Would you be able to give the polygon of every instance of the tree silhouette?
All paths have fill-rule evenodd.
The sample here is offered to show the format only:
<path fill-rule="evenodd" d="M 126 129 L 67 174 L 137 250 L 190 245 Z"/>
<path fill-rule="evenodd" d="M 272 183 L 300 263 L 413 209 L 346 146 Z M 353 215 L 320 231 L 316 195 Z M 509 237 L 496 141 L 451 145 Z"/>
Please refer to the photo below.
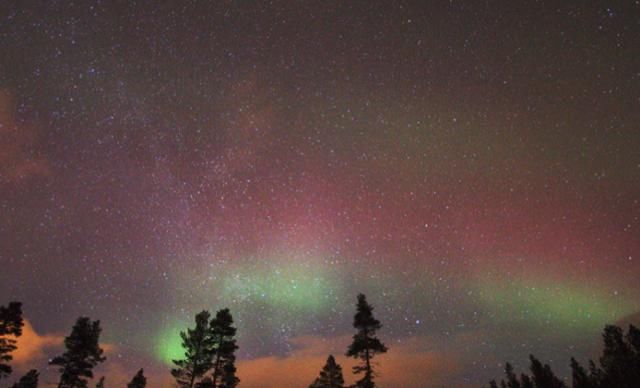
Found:
<path fill-rule="evenodd" d="M 633 344 L 636 340 L 635 335 L 637 328 L 631 324 L 628 337 L 629 343 L 625 341 L 622 329 L 616 326 L 609 325 L 605 327 L 603 334 L 604 347 L 600 362 L 603 373 L 602 385 L 612 386 L 623 388 L 637 387 L 640 382 L 640 369 L 638 369 L 639 361 L 638 351 Z"/>
<path fill-rule="evenodd" d="M 576 361 L 576 359 L 572 357 L 570 362 L 570 366 L 572 370 L 572 388 L 595 388 L 590 377 L 587 373 L 585 369 Z"/>
<path fill-rule="evenodd" d="M 588 372 L 575 358 L 571 358 L 570 365 L 572 372 L 572 388 L 635 388 L 640 387 L 640 329 L 630 324 L 628 333 L 624 335 L 623 331 L 619 326 L 607 325 L 602 334 L 604 345 L 599 367 L 593 360 L 589 361 Z M 567 385 L 556 377 L 548 364 L 543 364 L 533 356 L 530 356 L 532 377 L 522 374 L 520 379 L 517 379 L 510 364 L 506 364 L 505 373 L 508 381 L 501 380 L 501 386 L 507 388 L 563 388 Z M 490 387 L 497 388 L 497 383 L 493 379 L 490 383 Z"/>
<path fill-rule="evenodd" d="M 172 361 L 178 367 L 171 370 L 171 373 L 174 377 L 179 387 L 193 388 L 213 366 L 212 358 L 213 356 L 213 342 L 209 327 L 209 321 L 210 313 L 207 311 L 203 311 L 195 316 L 196 325 L 194 329 L 189 329 L 185 332 L 180 333 L 182 340 L 182 345 L 185 351 L 185 359 Z M 199 383 L 197 387 L 203 387 Z"/>
<path fill-rule="evenodd" d="M 530 355 L 530 368 L 532 376 L 522 373 L 519 378 L 515 373 L 511 364 L 507 362 L 505 365 L 505 374 L 507 379 L 500 382 L 500 387 L 507 388 L 566 388 L 566 385 L 558 378 L 555 375 L 548 364 L 543 364 L 536 358 L 532 355 Z M 491 388 L 496 388 L 499 386 L 494 379 L 489 384 Z"/>
<path fill-rule="evenodd" d="M 12 388 L 37 388 L 38 384 L 39 373 L 35 369 L 31 369 L 28 373 L 21 377 L 17 383 L 13 384 Z"/>
<path fill-rule="evenodd" d="M 96 383 L 96 388 L 105 388 L 105 378 L 103 375 L 99 380 L 97 384 Z"/>
<path fill-rule="evenodd" d="M 106 359 L 103 355 L 103 350 L 99 345 L 99 338 L 101 331 L 99 320 L 93 322 L 87 317 L 79 317 L 72 329 L 70 336 L 66 337 L 64 341 L 66 350 L 64 354 L 55 358 L 48 363 L 51 365 L 59 365 L 58 371 L 62 374 L 58 386 L 60 388 L 83 388 L 87 387 L 87 378 L 93 378 L 93 374 L 92 369 L 98 364 Z"/>
<path fill-rule="evenodd" d="M 535 388 L 534 382 L 532 380 L 529 376 L 523 373 L 521 375 L 521 387 L 524 388 Z"/>
<path fill-rule="evenodd" d="M 22 304 L 19 302 L 10 302 L 8 306 L 0 306 L 0 379 L 7 376 L 12 372 L 12 368 L 8 364 L 12 359 L 11 353 L 16 349 L 16 338 L 21 336 L 23 323 L 22 312 Z"/>
<path fill-rule="evenodd" d="M 379 321 L 373 317 L 373 307 L 367 303 L 365 295 L 359 294 L 357 298 L 357 311 L 354 317 L 353 327 L 357 329 L 357 333 L 353 337 L 353 341 L 345 355 L 362 360 L 363 364 L 353 367 L 353 373 L 358 374 L 364 372 L 364 377 L 356 382 L 356 387 L 369 388 L 375 387 L 374 378 L 374 373 L 371 362 L 376 354 L 386 353 L 387 347 L 374 335 L 382 326 Z"/>
<path fill-rule="evenodd" d="M 343 388 L 344 384 L 344 380 L 341 366 L 335 362 L 335 358 L 330 354 L 325 365 L 322 369 L 318 378 L 311 384 L 309 388 Z"/>
<path fill-rule="evenodd" d="M 214 353 L 213 369 L 211 379 L 212 387 L 234 388 L 239 383 L 239 379 L 235 375 L 236 370 L 235 365 L 235 352 L 238 348 L 234 339 L 237 329 L 233 326 L 233 319 L 228 308 L 224 308 L 216 313 L 216 317 L 211 320 L 210 327 L 210 331 Z"/>
<path fill-rule="evenodd" d="M 234 388 L 239 384 L 240 380 L 236 375 L 236 369 L 234 361 L 225 363 L 223 368 L 223 372 L 221 384 L 217 387 L 222 388 Z M 235 361 L 235 356 L 234 359 Z"/>
<path fill-rule="evenodd" d="M 530 369 L 532 373 L 532 378 L 533 382 L 537 388 L 563 388 L 567 386 L 552 372 L 551 367 L 547 364 L 543 364 L 537 359 L 532 355 L 530 355 L 530 359 L 531 363 Z"/>
<path fill-rule="evenodd" d="M 515 374 L 513 370 L 513 367 L 508 361 L 505 366 L 505 372 L 507 379 L 507 387 L 510 388 L 521 388 L 521 386 L 520 382 Z"/>
<path fill-rule="evenodd" d="M 127 388 L 145 388 L 146 386 L 146 376 L 145 378 L 143 369 L 140 369 L 129 383 L 128 382 Z"/>

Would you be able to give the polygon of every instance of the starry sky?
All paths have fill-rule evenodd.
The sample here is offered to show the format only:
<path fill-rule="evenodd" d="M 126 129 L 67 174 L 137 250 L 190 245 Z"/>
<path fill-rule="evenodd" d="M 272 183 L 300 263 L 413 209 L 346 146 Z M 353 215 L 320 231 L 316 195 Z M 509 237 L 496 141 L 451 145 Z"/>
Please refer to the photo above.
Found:
<path fill-rule="evenodd" d="M 169 360 L 180 356 L 178 332 L 191 325 L 196 312 L 230 307 L 239 331 L 238 375 L 246 387 L 306 386 L 313 381 L 329 353 L 336 355 L 348 383 L 355 381 L 345 357 L 358 292 L 365 293 L 383 327 L 378 335 L 391 351 L 378 359 L 381 387 L 479 386 L 500 375 L 506 359 L 522 370 L 531 352 L 565 376 L 571 355 L 584 362 L 598 353 L 599 333 L 606 323 L 640 321 L 640 3 L 636 1 L 199 1 L 9 1 L 0 3 L 0 302 L 22 301 L 28 325 L 14 364 L 16 374 L 35 366 L 52 382 L 56 377 L 45 360 L 61 351 L 60 341 L 80 314 L 101 320 L 108 361 L 99 370 L 114 386 L 144 367 L 152 386 L 170 386 Z"/>

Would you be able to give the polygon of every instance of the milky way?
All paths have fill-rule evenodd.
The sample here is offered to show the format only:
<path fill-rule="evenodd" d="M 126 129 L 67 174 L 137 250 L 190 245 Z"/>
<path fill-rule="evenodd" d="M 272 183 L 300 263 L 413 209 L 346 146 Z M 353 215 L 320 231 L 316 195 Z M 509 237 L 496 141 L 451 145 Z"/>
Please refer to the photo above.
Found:
<path fill-rule="evenodd" d="M 308 386 L 330 352 L 345 366 L 346 382 L 353 382 L 344 353 L 349 343 L 357 293 L 365 292 L 384 328 L 378 333 L 391 352 L 379 358 L 381 386 L 479 386 L 500 375 L 506 359 L 523 368 L 531 352 L 565 375 L 570 355 L 582 361 L 597 354 L 598 334 L 605 324 L 637 319 L 640 308 L 640 64 L 640 7 L 637 2 L 515 2 L 511 1 L 287 2 L 216 1 L 212 2 L 8 2 L 0 7 L 0 302 L 23 301 L 33 350 L 16 357 L 16 373 L 34 367 L 43 369 L 78 315 L 102 320 L 108 361 L 100 372 L 115 384 L 144 366 L 155 386 L 168 385 L 170 360 L 180 355 L 178 332 L 190 325 L 196 312 L 230 307 L 239 330 L 239 376 L 246 386 Z"/>

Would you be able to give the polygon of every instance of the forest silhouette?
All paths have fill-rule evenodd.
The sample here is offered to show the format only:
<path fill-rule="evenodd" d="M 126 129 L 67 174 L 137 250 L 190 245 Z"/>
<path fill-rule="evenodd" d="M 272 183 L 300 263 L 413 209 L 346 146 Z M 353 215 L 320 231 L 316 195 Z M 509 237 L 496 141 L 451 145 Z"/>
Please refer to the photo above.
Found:
<path fill-rule="evenodd" d="M 172 360 L 174 367 L 170 372 L 179 388 L 235 388 L 242 382 L 236 375 L 235 353 L 238 349 L 235 338 L 237 333 L 230 310 L 226 308 L 219 310 L 213 317 L 206 309 L 195 315 L 195 326 L 180 332 L 183 358 Z M 615 325 L 606 325 L 602 334 L 604 347 L 597 363 L 590 359 L 587 369 L 574 359 L 570 359 L 572 388 L 640 388 L 640 329 L 630 324 L 627 332 Z M 61 388 L 87 388 L 94 377 L 93 369 L 107 359 L 100 345 L 101 324 L 99 320 L 93 321 L 88 317 L 78 317 L 70 333 L 64 340 L 65 352 L 51 359 L 48 364 L 58 367 L 59 379 L 57 386 Z M 373 316 L 373 307 L 367 302 L 365 294 L 358 294 L 353 326 L 356 331 L 345 355 L 360 361 L 351 371 L 361 378 L 348 388 L 375 388 L 376 371 L 372 362 L 374 357 L 386 353 L 388 349 L 375 334 L 383 325 Z M 517 373 L 510 362 L 505 363 L 505 379 L 489 381 L 489 388 L 569 388 L 568 384 L 556 375 L 549 365 L 530 355 L 530 373 Z M 12 373 L 11 361 L 24 325 L 21 302 L 11 302 L 6 306 L 0 306 L 0 382 L 7 381 Z M 346 388 L 342 369 L 333 356 L 328 354 L 327 361 L 308 388 Z M 39 371 L 32 369 L 9 386 L 13 388 L 37 388 L 39 383 Z M 141 367 L 128 384 L 126 388 L 145 388 L 148 382 Z M 95 383 L 95 388 L 104 388 L 108 376 L 103 376 Z"/>

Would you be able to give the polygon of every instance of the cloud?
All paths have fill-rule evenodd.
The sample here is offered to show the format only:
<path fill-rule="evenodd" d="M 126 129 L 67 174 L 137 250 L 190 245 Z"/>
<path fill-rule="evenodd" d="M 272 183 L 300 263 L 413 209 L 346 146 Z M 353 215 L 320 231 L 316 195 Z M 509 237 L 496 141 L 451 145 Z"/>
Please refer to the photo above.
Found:
<path fill-rule="evenodd" d="M 61 335 L 51 334 L 41 335 L 36 332 L 29 321 L 25 319 L 22 335 L 17 338 L 17 349 L 12 353 L 13 357 L 13 362 L 17 367 L 27 366 L 39 363 L 48 358 L 46 350 L 55 347 L 61 347 L 65 337 Z"/>
<path fill-rule="evenodd" d="M 296 350 L 286 357 L 271 356 L 237 362 L 238 374 L 243 385 L 270 388 L 289 386 L 308 386 L 317 376 L 329 354 L 333 354 L 342 367 L 346 382 L 350 383 L 356 381 L 350 370 L 355 364 L 355 360 L 346 358 L 343 354 L 351 339 L 350 335 L 330 339 L 314 336 L 303 336 L 290 341 Z M 379 377 L 377 379 L 381 386 L 424 387 L 439 387 L 446 383 L 451 376 L 459 371 L 460 367 L 453 356 L 427 350 L 422 347 L 426 341 L 419 338 L 411 338 L 405 341 L 391 345 L 387 354 L 377 357 Z"/>

